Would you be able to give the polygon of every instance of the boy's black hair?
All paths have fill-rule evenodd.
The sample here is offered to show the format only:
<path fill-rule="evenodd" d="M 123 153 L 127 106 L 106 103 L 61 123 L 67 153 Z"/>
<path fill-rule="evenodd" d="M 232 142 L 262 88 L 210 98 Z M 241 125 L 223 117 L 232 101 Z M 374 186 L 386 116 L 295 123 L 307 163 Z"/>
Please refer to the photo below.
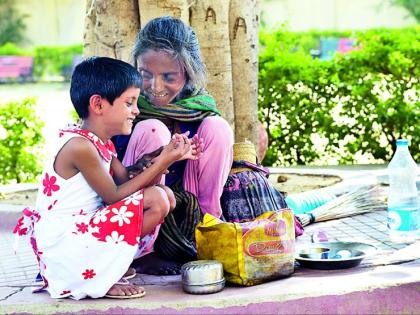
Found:
<path fill-rule="evenodd" d="M 90 97 L 96 94 L 107 100 L 110 104 L 130 87 L 141 88 L 141 77 L 137 70 L 129 64 L 123 61 L 106 57 L 91 57 L 86 59 L 76 66 L 71 79 L 70 94 L 71 100 L 79 117 L 83 119 L 88 117 L 89 113 L 88 109 Z"/>

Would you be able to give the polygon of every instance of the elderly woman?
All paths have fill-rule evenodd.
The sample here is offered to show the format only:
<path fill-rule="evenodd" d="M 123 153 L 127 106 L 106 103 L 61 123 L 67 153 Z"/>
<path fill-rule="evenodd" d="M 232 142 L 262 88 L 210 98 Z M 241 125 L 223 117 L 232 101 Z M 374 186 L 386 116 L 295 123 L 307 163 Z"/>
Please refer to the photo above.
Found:
<path fill-rule="evenodd" d="M 155 253 L 142 258 L 141 272 L 156 274 L 164 274 L 179 273 L 180 264 L 195 258 L 196 252 L 194 238 L 194 230 L 201 214 L 209 213 L 219 218 L 222 214 L 220 198 L 232 164 L 233 132 L 228 123 L 220 115 L 213 97 L 205 91 L 207 76 L 205 66 L 202 61 L 197 36 L 191 28 L 180 20 L 170 17 L 159 17 L 149 22 L 139 33 L 133 49 L 134 64 L 143 79 L 140 99 L 138 103 L 140 111 L 136 124 L 130 138 L 118 137 L 115 141 L 119 156 L 127 168 L 134 172 L 139 171 L 153 163 L 153 157 L 157 155 L 161 147 L 169 142 L 172 134 L 188 132 L 190 137 L 196 135 L 203 140 L 203 151 L 199 159 L 178 162 L 168 169 L 167 174 L 156 179 L 156 183 L 164 183 L 173 189 L 176 201 L 176 207 L 163 223 L 154 247 Z"/>

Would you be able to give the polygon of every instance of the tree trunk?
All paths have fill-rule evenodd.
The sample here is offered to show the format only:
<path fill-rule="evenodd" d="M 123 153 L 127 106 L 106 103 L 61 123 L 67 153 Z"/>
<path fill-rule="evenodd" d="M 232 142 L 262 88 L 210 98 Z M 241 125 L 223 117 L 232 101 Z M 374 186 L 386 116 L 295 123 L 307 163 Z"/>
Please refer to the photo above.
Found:
<path fill-rule="evenodd" d="M 178 18 L 189 24 L 189 13 L 188 8 L 189 6 L 187 0 L 138 0 L 139 2 L 140 17 L 141 27 L 145 26 L 148 22 L 154 18 L 161 16 L 172 16 Z"/>
<path fill-rule="evenodd" d="M 87 0 L 87 9 L 85 29 L 84 56 L 90 56 L 95 55 L 102 56 L 106 56 L 123 60 L 128 62 L 132 62 L 131 57 L 131 51 L 135 38 L 140 26 L 139 17 L 139 10 L 137 0 Z"/>
<path fill-rule="evenodd" d="M 87 0 L 86 3 L 86 10 L 84 30 L 84 42 L 83 53 L 85 57 L 94 55 L 95 47 L 95 41 L 94 32 L 96 21 L 96 13 L 94 7 L 94 0 Z"/>
<path fill-rule="evenodd" d="M 257 0 L 231 0 L 229 14 L 230 42 L 232 66 L 232 76 L 233 98 L 235 121 L 235 134 L 237 143 L 246 140 L 250 140 L 258 149 L 258 132 L 259 128 L 257 98 L 258 81 L 258 47 L 257 43 L 258 37 L 258 21 Z"/>
<path fill-rule="evenodd" d="M 234 129 L 235 125 L 234 118 L 232 87 L 232 73 L 231 54 L 229 36 L 229 1 L 225 0 L 201 0 L 196 2 L 190 11 L 190 22 L 199 39 L 202 55 L 208 71 L 209 76 L 208 89 L 209 93 L 215 97 L 218 107 L 221 111 L 224 117 Z"/>
<path fill-rule="evenodd" d="M 257 129 L 257 51 L 258 41 L 257 32 L 258 16 L 255 0 L 109 0 L 87 0 L 84 40 L 84 56 L 96 55 L 113 57 L 131 62 L 131 53 L 135 38 L 140 28 L 153 18 L 165 15 L 177 17 L 190 24 L 194 29 L 199 39 L 203 58 L 208 70 L 209 77 L 208 90 L 215 98 L 220 110 L 231 126 L 235 129 L 236 142 L 248 139 L 254 143 L 258 144 Z"/>

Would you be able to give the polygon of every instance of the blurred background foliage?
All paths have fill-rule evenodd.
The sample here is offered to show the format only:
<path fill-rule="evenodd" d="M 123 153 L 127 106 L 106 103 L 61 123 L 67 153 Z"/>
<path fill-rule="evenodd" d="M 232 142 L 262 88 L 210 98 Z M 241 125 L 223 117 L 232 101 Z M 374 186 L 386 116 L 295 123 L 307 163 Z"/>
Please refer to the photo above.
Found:
<path fill-rule="evenodd" d="M 21 101 L 14 101 L 4 104 L 0 104 L 0 183 L 4 184 L 9 183 L 18 183 L 34 181 L 41 172 L 44 157 L 42 152 L 41 145 L 45 142 L 41 131 L 44 124 L 36 113 L 35 109 L 36 103 L 34 98 L 27 98 Z"/>
<path fill-rule="evenodd" d="M 418 0 L 389 0 L 392 4 L 403 7 L 404 8 L 408 11 L 410 15 L 414 17 L 419 24 L 420 22 L 420 1 Z"/>
<path fill-rule="evenodd" d="M 27 15 L 19 13 L 16 8 L 14 0 L 0 0 L 0 46 L 4 45 L 4 44 L 9 42 L 14 43 L 22 43 L 25 39 L 24 32 L 26 28 L 25 19 Z"/>
<path fill-rule="evenodd" d="M 70 79 L 71 71 L 78 56 L 81 56 L 83 52 L 83 44 L 66 46 L 37 46 L 30 49 L 25 49 L 20 47 L 13 43 L 8 42 L 1 46 L 0 47 L 0 56 L 4 55 L 25 56 L 31 56 L 34 58 L 33 73 L 32 71 L 33 80 L 39 81 L 46 80 L 50 80 L 51 78 L 62 77 L 67 80 Z"/>
<path fill-rule="evenodd" d="M 260 31 L 261 49 L 259 59 L 259 117 L 269 132 L 269 149 L 263 164 L 268 165 L 330 164 L 375 163 L 389 161 L 395 148 L 396 139 L 404 137 L 411 141 L 410 150 L 415 160 L 420 160 L 420 140 L 417 136 L 420 131 L 420 91 L 419 87 L 420 41 L 420 26 L 401 29 L 377 29 L 355 32 L 315 32 L 292 33 L 285 28 L 273 31 Z M 357 50 L 344 54 L 336 53 L 332 59 L 320 60 L 310 55 L 308 51 L 316 49 L 320 39 L 331 37 L 354 37 Z"/>

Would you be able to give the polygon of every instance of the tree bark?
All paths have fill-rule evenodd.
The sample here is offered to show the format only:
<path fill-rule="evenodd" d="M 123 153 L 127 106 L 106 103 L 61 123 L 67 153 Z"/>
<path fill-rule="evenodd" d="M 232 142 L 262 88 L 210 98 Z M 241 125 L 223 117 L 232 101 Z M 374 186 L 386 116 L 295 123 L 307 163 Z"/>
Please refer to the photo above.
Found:
<path fill-rule="evenodd" d="M 87 0 L 87 6 L 85 31 L 84 56 L 90 56 L 94 55 L 101 56 L 106 56 L 123 60 L 128 62 L 132 62 L 131 54 L 131 50 L 140 26 L 138 3 L 137 0 Z"/>
<path fill-rule="evenodd" d="M 182 20 L 188 24 L 189 22 L 189 10 L 188 12 L 189 5 L 187 0 L 138 0 L 139 4 L 140 16 L 141 27 L 144 27 L 148 22 L 154 18 L 161 16 L 170 16 L 178 18 Z"/>
<path fill-rule="evenodd" d="M 235 128 L 234 116 L 232 86 L 232 73 L 231 54 L 229 36 L 229 0 L 201 0 L 196 2 L 191 8 L 190 13 L 190 23 L 199 38 L 202 55 L 208 71 L 209 76 L 208 89 L 209 93 L 215 97 L 218 107 L 221 111 L 224 117 L 229 123 L 233 129 Z"/>
<path fill-rule="evenodd" d="M 230 42 L 232 66 L 232 77 L 233 97 L 235 124 L 235 136 L 238 143 L 249 139 L 258 149 L 258 132 L 259 128 L 257 99 L 258 79 L 258 32 L 258 21 L 257 0 L 231 0 L 229 14 Z"/>
<path fill-rule="evenodd" d="M 87 0 L 86 3 L 86 10 L 84 30 L 84 42 L 83 53 L 85 57 L 94 55 L 95 47 L 95 41 L 94 32 L 96 21 L 96 12 L 94 6 L 94 0 Z"/>
<path fill-rule="evenodd" d="M 243 141 L 247 139 L 258 145 L 257 102 L 257 79 L 258 15 L 256 5 L 256 0 L 124 0 L 87 0 L 84 39 L 84 56 L 96 55 L 112 57 L 132 62 L 131 53 L 135 38 L 140 28 L 153 18 L 165 15 L 177 17 L 190 24 L 194 29 L 199 39 L 203 60 L 207 67 L 209 76 L 208 91 L 214 96 L 223 115 L 235 131 L 236 141 Z"/>

